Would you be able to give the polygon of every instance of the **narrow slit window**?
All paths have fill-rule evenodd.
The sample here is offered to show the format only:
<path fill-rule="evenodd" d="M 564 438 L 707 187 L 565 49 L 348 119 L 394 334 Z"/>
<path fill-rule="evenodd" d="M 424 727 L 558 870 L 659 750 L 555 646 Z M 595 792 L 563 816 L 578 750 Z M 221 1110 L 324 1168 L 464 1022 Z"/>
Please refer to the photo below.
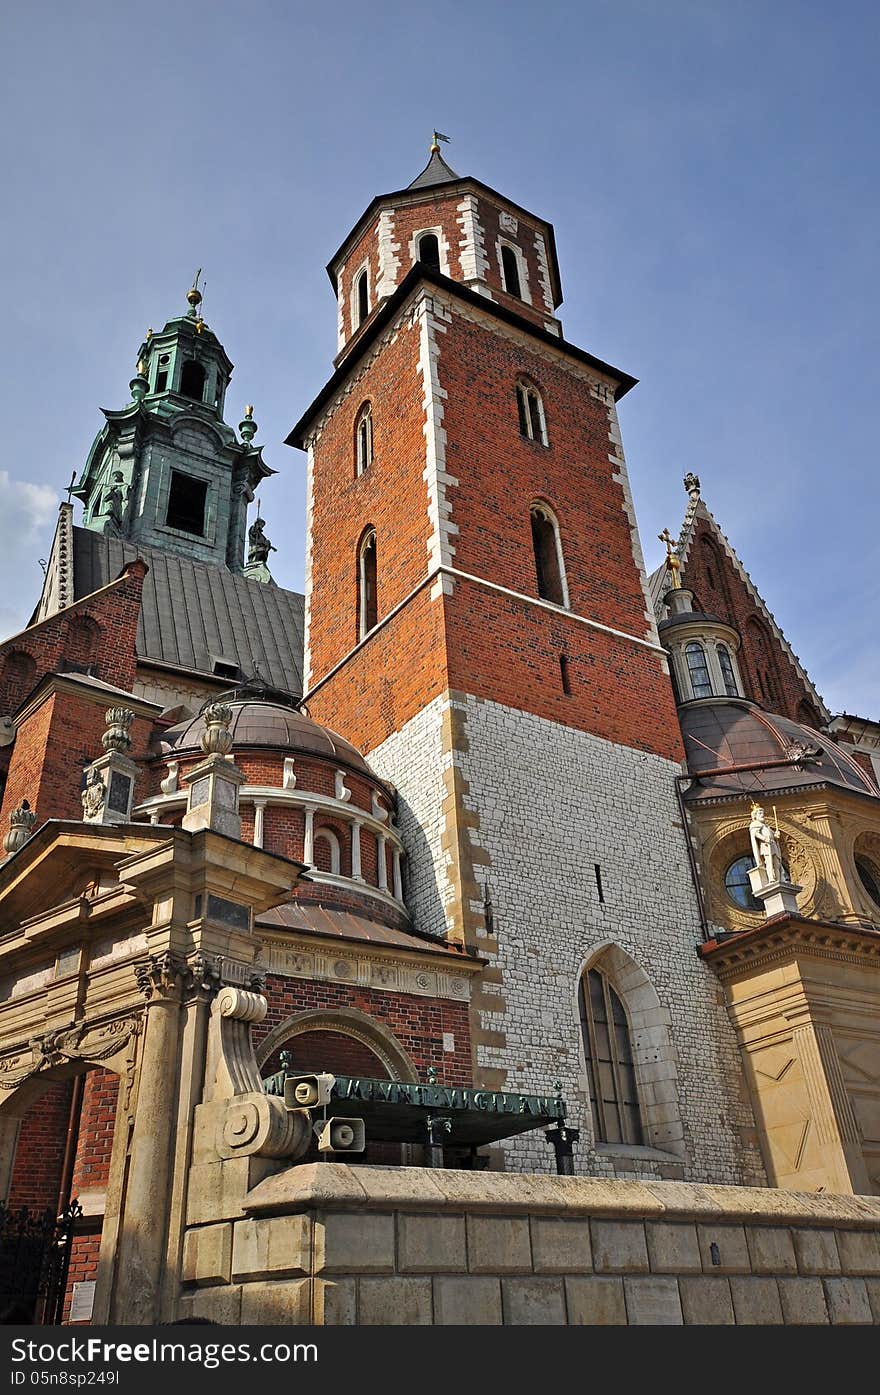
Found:
<path fill-rule="evenodd" d="M 572 692 L 568 657 L 564 653 L 559 655 L 560 678 L 563 693 L 568 696 Z"/>
<path fill-rule="evenodd" d="M 501 249 L 501 257 L 504 289 L 510 294 L 518 298 L 522 299 L 519 265 L 516 253 L 511 247 L 504 245 Z"/>
<path fill-rule="evenodd" d="M 378 619 L 377 598 L 377 551 L 375 530 L 370 529 L 364 537 L 359 550 L 359 638 L 364 639 L 376 625 Z"/>
<path fill-rule="evenodd" d="M 581 1026 L 590 1087 L 590 1097 L 597 1141 L 642 1146 L 644 1139 L 628 1020 L 623 1003 L 604 973 L 592 968 L 582 979 L 579 993 Z"/>
<path fill-rule="evenodd" d="M 357 278 L 355 291 L 357 322 L 358 327 L 366 319 L 369 311 L 368 273 L 365 267 Z"/>
<path fill-rule="evenodd" d="M 685 655 L 694 699 L 714 696 L 705 653 L 703 646 L 697 642 L 688 643 L 685 649 Z"/>
<path fill-rule="evenodd" d="M 605 900 L 602 880 L 601 865 L 595 862 L 594 870 L 598 899 L 600 904 L 604 904 Z"/>
<path fill-rule="evenodd" d="M 530 514 L 532 538 L 538 593 L 540 598 L 560 606 L 568 606 L 568 600 L 561 546 L 556 520 L 545 506 L 537 504 L 532 506 Z"/>
<path fill-rule="evenodd" d="M 437 272 L 441 270 L 438 238 L 435 234 L 427 233 L 418 238 L 417 249 L 418 260 L 426 267 Z"/>
<path fill-rule="evenodd" d="M 371 407 L 369 403 L 365 403 L 361 408 L 356 419 L 355 440 L 355 455 L 356 475 L 362 475 L 372 463 L 373 457 L 373 424 Z"/>

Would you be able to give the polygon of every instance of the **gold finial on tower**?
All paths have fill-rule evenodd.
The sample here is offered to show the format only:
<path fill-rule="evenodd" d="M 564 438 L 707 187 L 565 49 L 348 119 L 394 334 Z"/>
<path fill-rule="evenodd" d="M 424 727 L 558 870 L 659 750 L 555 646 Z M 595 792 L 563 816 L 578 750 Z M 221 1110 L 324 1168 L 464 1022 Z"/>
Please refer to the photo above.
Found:
<path fill-rule="evenodd" d="M 201 292 L 198 288 L 198 283 L 201 272 L 201 268 L 199 268 L 195 276 L 193 284 L 187 293 L 186 298 L 191 308 L 191 311 L 194 315 L 197 307 L 201 304 L 203 297 Z"/>
<path fill-rule="evenodd" d="M 254 409 L 252 404 L 247 404 L 244 409 L 245 417 L 248 420 L 252 419 Z"/>
<path fill-rule="evenodd" d="M 430 154 L 440 154 L 440 149 L 439 142 L 449 142 L 450 138 L 434 129 L 432 136 L 432 141 L 430 149 Z"/>
<path fill-rule="evenodd" d="M 666 570 L 670 575 L 670 584 L 675 589 L 681 589 L 680 573 L 681 567 L 681 562 L 676 550 L 676 542 L 670 534 L 667 527 L 658 536 L 658 540 L 666 544 L 667 552 L 665 563 Z"/>

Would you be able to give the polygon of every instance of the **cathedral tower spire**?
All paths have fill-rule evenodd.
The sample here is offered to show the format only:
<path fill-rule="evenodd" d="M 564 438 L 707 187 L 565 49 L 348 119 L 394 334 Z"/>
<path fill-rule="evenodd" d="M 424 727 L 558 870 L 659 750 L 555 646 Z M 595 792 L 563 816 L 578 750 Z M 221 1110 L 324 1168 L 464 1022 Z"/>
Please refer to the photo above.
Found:
<path fill-rule="evenodd" d="M 135 375 L 130 384 L 131 402 L 120 410 L 104 410 L 106 421 L 95 440 L 74 495 L 83 502 L 83 526 L 147 547 L 158 548 L 239 571 L 244 568 L 247 508 L 259 483 L 273 472 L 253 442 L 252 421 L 239 437 L 223 418 L 224 400 L 234 367 L 222 344 L 202 317 L 203 291 L 199 289 L 200 270 L 186 296 L 188 311 L 168 321 L 158 334 L 149 329 L 138 351 Z"/>

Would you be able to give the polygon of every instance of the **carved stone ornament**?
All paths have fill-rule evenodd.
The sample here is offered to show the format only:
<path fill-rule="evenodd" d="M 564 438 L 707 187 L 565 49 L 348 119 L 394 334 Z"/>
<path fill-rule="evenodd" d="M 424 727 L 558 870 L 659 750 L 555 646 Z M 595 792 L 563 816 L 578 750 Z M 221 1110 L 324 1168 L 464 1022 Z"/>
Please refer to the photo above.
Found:
<path fill-rule="evenodd" d="M 226 755 L 232 750 L 233 738 L 230 728 L 233 712 L 230 705 L 218 702 L 208 705 L 203 711 L 205 729 L 200 738 L 201 747 L 206 755 L 219 754 Z"/>
<path fill-rule="evenodd" d="M 106 800 L 107 788 L 98 770 L 93 768 L 89 771 L 86 784 L 81 795 L 82 805 L 84 814 L 87 819 L 94 819 L 101 814 Z"/>
<path fill-rule="evenodd" d="M 123 707 L 114 707 L 107 710 L 105 714 L 106 729 L 102 737 L 102 745 L 105 751 L 115 751 L 121 754 L 126 754 L 130 751 L 132 744 L 129 729 L 135 718 L 135 713 L 130 709 Z"/>
<path fill-rule="evenodd" d="M 74 1060 L 94 1062 L 107 1060 L 124 1052 L 140 1029 L 138 1015 L 129 1014 L 101 1023 L 82 1022 L 34 1036 L 28 1041 L 28 1049 L 0 1059 L 0 1089 L 12 1090 L 41 1071 Z"/>
<path fill-rule="evenodd" d="M 36 811 L 32 810 L 28 802 L 25 798 L 19 807 L 12 811 L 9 816 L 10 828 L 3 840 L 3 847 L 10 856 L 17 851 L 29 838 L 37 818 Z"/>
<path fill-rule="evenodd" d="M 133 967 L 138 987 L 148 1002 L 155 996 L 166 997 L 183 988 L 185 981 L 188 967 L 184 959 L 167 952 L 160 955 L 151 955 L 147 960 L 136 963 Z"/>
<path fill-rule="evenodd" d="M 683 481 L 685 490 L 690 494 L 698 496 L 700 494 L 701 484 L 699 477 L 694 472 L 688 472 L 685 476 Z"/>

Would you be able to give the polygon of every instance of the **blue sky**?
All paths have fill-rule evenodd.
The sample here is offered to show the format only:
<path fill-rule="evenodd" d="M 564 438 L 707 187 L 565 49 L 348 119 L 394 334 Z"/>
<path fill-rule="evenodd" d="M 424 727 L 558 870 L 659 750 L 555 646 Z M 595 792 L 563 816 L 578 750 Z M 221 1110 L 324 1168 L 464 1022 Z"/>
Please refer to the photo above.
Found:
<path fill-rule="evenodd" d="M 555 222 L 562 269 L 565 336 L 641 379 L 620 409 L 623 434 L 648 566 L 660 560 L 657 532 L 682 521 L 685 471 L 700 473 L 703 494 L 832 710 L 880 718 L 877 420 L 878 84 L 880 6 L 848 0 L 838 4 L 705 0 L 558 3 L 310 4 L 278 0 L 52 4 L 38 1 L 4 16 L 0 135 L 6 214 L 1 224 L 3 453 L 0 457 L 0 634 L 20 628 L 35 603 L 61 492 L 85 458 L 105 407 L 123 407 L 142 332 L 179 312 L 196 266 L 206 269 L 205 316 L 236 364 L 226 416 L 234 424 L 251 401 L 268 462 L 280 473 L 262 492 L 278 582 L 302 587 L 305 465 L 281 440 L 328 375 L 335 346 L 335 310 L 324 264 L 374 194 L 404 186 L 423 166 L 433 125 L 450 135 L 449 162 Z"/>

